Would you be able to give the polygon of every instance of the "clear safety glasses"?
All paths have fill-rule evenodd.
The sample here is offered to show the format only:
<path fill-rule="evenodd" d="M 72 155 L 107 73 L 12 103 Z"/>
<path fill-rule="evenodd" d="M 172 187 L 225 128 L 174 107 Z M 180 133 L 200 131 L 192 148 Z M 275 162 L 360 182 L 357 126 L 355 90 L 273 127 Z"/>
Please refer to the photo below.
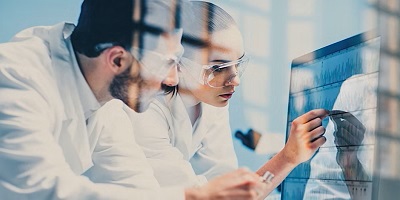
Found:
<path fill-rule="evenodd" d="M 189 59 L 182 57 L 179 63 L 180 69 L 183 73 L 188 74 L 193 78 L 198 81 L 202 84 L 207 85 L 214 88 L 221 88 L 231 84 L 232 80 L 237 77 L 240 78 L 244 71 L 247 65 L 249 58 L 245 55 L 236 60 L 219 64 L 206 65 L 202 65 L 195 62 Z"/>
<path fill-rule="evenodd" d="M 167 76 L 171 69 L 173 67 L 177 66 L 183 54 L 183 50 L 176 55 L 166 55 L 153 51 L 146 50 L 132 47 L 131 49 L 131 53 L 138 61 L 143 67 L 144 69 L 154 76 L 160 80 L 164 80 Z"/>
<path fill-rule="evenodd" d="M 162 54 L 155 51 L 148 50 L 132 47 L 130 50 L 130 52 L 135 59 L 142 65 L 144 70 L 148 72 L 155 78 L 159 80 L 164 80 L 167 76 L 171 68 L 177 66 L 183 54 L 183 49 L 175 55 L 171 54 L 167 55 Z M 102 43 L 95 46 L 97 51 L 101 51 L 107 48 L 117 45 L 113 43 Z"/>

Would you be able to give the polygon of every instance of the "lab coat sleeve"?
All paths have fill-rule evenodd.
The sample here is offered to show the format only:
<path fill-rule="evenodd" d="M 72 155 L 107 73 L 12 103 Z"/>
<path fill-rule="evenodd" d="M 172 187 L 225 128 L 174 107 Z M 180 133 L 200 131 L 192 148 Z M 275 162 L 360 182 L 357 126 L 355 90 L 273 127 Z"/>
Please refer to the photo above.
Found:
<path fill-rule="evenodd" d="M 196 174 L 200 174 L 206 176 L 208 180 L 238 168 L 237 158 L 234 150 L 230 126 L 229 123 L 229 117 L 228 106 L 221 108 L 214 108 L 216 112 L 212 113 L 217 117 L 213 117 L 213 122 L 209 128 L 199 147 L 199 148 L 190 161 L 194 167 Z M 205 118 L 212 116 L 201 116 Z"/>
<path fill-rule="evenodd" d="M 183 199 L 183 192 L 181 188 L 157 189 L 152 191 L 135 189 L 109 184 L 95 184 L 85 177 L 74 174 L 65 160 L 61 149 L 54 137 L 56 120 L 61 120 L 55 113 L 49 94 L 45 89 L 49 82 L 45 82 L 44 77 L 27 70 L 16 70 L 12 63 L 7 62 L 0 53 L 0 178 L 0 195 L 2 199 L 86 199 Z M 42 65 L 46 59 L 37 59 L 25 63 Z M 23 60 L 28 58 L 13 58 L 17 60 Z"/>
<path fill-rule="evenodd" d="M 142 148 L 154 170 L 154 174 L 159 183 L 162 187 L 170 185 L 191 186 L 200 186 L 207 182 L 206 178 L 203 176 L 197 176 L 193 170 L 192 166 L 189 161 L 185 159 L 183 155 L 178 148 L 174 147 L 171 142 L 171 138 L 169 134 L 169 126 L 165 114 L 168 110 L 163 110 L 158 104 L 152 103 L 147 111 L 139 114 L 135 113 L 131 113 L 135 136 L 137 142 Z M 191 135 L 191 132 L 187 133 Z"/>
<path fill-rule="evenodd" d="M 85 173 L 93 182 L 100 183 L 111 183 L 136 188 L 151 189 L 158 188 L 159 185 L 153 174 L 153 171 L 140 147 L 136 143 L 134 136 L 131 122 L 127 114 L 124 109 L 129 109 L 119 100 L 114 99 L 108 102 L 93 114 L 88 120 L 88 131 L 90 135 L 89 140 L 93 149 L 92 157 L 94 165 Z"/>

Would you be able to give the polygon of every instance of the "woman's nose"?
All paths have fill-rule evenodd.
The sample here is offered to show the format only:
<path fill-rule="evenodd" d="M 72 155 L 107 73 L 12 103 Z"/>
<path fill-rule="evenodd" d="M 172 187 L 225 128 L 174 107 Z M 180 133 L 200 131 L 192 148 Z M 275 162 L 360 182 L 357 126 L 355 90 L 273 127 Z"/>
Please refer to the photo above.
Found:
<path fill-rule="evenodd" d="M 226 83 L 225 85 L 228 86 L 239 86 L 240 84 L 240 79 L 238 75 L 235 75 L 229 79 Z"/>

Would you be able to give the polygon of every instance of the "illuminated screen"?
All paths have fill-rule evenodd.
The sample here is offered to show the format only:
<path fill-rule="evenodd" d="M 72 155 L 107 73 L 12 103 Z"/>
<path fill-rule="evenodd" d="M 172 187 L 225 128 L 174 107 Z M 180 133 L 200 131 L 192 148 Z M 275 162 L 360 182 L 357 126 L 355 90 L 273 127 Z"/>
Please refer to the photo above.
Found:
<path fill-rule="evenodd" d="M 374 33 L 366 32 L 343 40 L 293 60 L 291 68 L 291 77 L 287 123 L 287 136 L 289 133 L 291 122 L 301 115 L 313 109 L 322 108 L 332 111 L 329 117 L 325 118 L 322 123 L 326 130 L 324 135 L 328 140 L 308 162 L 302 164 L 295 168 L 284 181 L 282 187 L 282 199 L 287 200 L 308 199 L 371 199 L 372 189 L 372 178 L 374 154 L 374 141 L 376 119 L 377 99 L 376 91 L 378 82 L 380 38 Z"/>

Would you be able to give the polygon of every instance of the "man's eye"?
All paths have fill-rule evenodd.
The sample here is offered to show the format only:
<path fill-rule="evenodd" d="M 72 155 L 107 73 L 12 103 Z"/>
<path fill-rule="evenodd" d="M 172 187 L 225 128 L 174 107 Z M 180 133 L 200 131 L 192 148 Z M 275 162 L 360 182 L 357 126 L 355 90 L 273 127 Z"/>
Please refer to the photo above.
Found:
<path fill-rule="evenodd" d="M 176 60 L 173 59 L 169 59 L 167 62 L 167 66 L 172 66 L 176 64 L 177 64 Z"/>

